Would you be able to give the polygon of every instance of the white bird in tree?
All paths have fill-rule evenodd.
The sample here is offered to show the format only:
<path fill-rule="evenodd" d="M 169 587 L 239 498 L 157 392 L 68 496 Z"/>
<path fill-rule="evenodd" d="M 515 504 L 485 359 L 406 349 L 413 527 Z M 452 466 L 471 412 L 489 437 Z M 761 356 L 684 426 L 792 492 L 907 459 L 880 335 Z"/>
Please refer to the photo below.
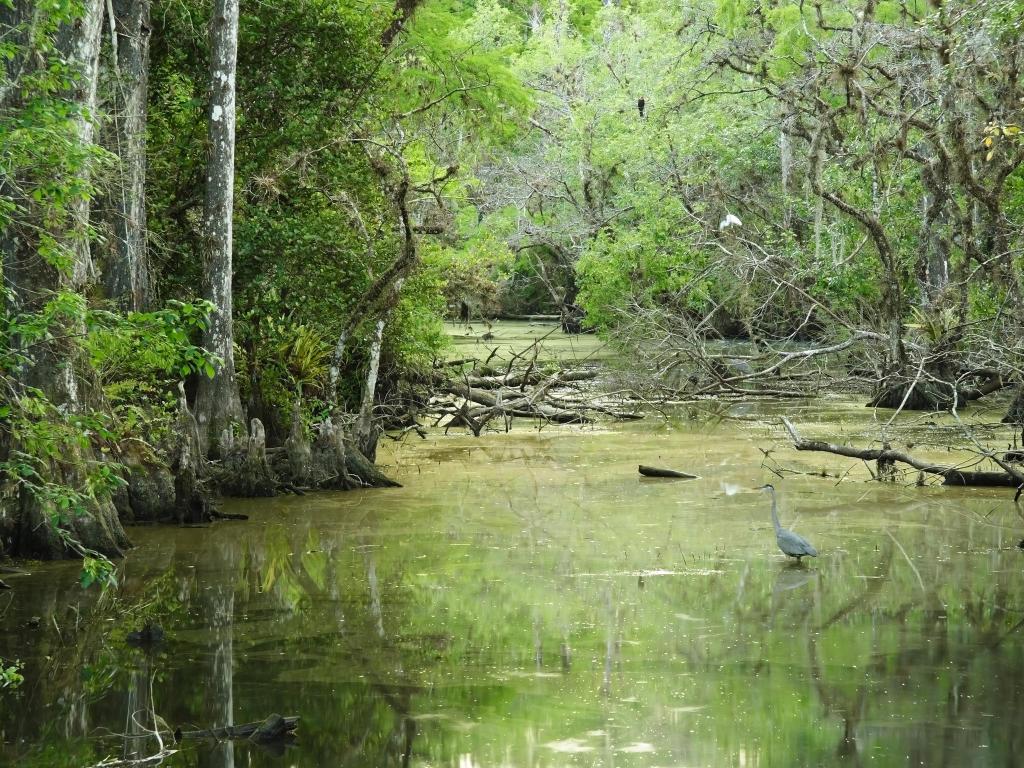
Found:
<path fill-rule="evenodd" d="M 803 556 L 817 557 L 818 552 L 808 541 L 799 535 L 787 529 L 782 528 L 779 521 L 777 510 L 777 502 L 774 486 L 767 484 L 756 489 L 769 491 L 771 498 L 771 514 L 777 542 L 780 549 L 785 555 L 796 558 L 799 564 Z"/>
<path fill-rule="evenodd" d="M 719 230 L 723 231 L 733 226 L 741 226 L 742 222 L 739 217 L 731 213 L 727 213 L 725 217 L 719 224 Z"/>

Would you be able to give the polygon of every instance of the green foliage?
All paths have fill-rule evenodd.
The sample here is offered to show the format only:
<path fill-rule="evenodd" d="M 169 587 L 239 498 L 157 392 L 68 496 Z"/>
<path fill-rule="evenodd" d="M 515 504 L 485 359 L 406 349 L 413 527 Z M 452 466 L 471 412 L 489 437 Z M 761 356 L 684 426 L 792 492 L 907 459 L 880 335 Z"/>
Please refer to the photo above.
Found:
<path fill-rule="evenodd" d="M 195 343 L 206 325 L 212 305 L 203 301 L 192 303 L 170 301 L 164 309 L 148 312 L 132 312 L 125 315 L 107 310 L 90 310 L 86 315 L 87 335 L 82 343 L 101 385 L 108 405 L 114 417 L 113 428 L 119 437 L 143 435 L 148 442 L 155 443 L 167 435 L 177 411 L 176 383 L 191 375 L 212 376 L 216 358 Z"/>
<path fill-rule="evenodd" d="M 104 589 L 109 587 L 116 588 L 117 584 L 116 568 L 110 560 L 104 557 L 85 556 L 83 559 L 80 580 L 81 588 L 86 589 L 95 584 L 99 584 Z"/>
<path fill-rule="evenodd" d="M 69 96 L 81 83 L 82 74 L 60 55 L 55 39 L 63 25 L 75 24 L 81 12 L 81 3 L 65 0 L 45 3 L 17 29 L 5 30 L 4 41 L 0 42 L 0 57 L 9 65 L 4 68 L 0 85 L 5 93 L 5 109 L 0 110 L 0 164 L 11 183 L 0 186 L 0 231 L 16 233 L 36 240 L 39 255 L 56 269 L 67 270 L 73 261 L 73 243 L 85 236 L 74 216 L 73 205 L 92 198 L 94 191 L 89 179 L 92 166 L 109 156 L 98 147 L 81 141 L 81 123 L 92 118 L 78 102 Z M 8 72 L 16 73 L 15 81 L 8 81 Z M 27 226 L 29 221 L 39 222 L 39 227 Z"/>
<path fill-rule="evenodd" d="M 323 334 L 305 325 L 299 325 L 289 328 L 288 337 L 280 344 L 277 351 L 279 362 L 297 390 L 301 392 L 304 387 L 323 383 L 328 371 L 332 348 Z"/>
<path fill-rule="evenodd" d="M 146 379 L 186 377 L 191 374 L 202 374 L 212 377 L 215 360 L 193 341 L 207 325 L 209 313 L 214 307 L 207 302 L 185 303 L 171 300 L 165 309 L 151 312 L 132 312 L 125 315 L 103 310 L 91 310 L 87 316 L 87 335 L 85 344 L 93 367 L 104 383 L 119 382 L 129 378 Z"/>
<path fill-rule="evenodd" d="M 24 678 L 21 673 L 22 665 L 20 661 L 16 660 L 8 661 L 0 658 L 0 689 L 9 688 L 17 688 L 24 682 Z"/>
<path fill-rule="evenodd" d="M 394 368 L 395 373 L 409 369 L 427 369 L 451 343 L 442 325 L 445 308 L 444 290 L 447 274 L 429 262 L 410 279 L 385 331 L 385 353 Z"/>
<path fill-rule="evenodd" d="M 601 233 L 582 257 L 577 268 L 582 288 L 579 300 L 587 312 L 588 321 L 601 329 L 612 327 L 636 306 L 647 307 L 668 301 L 685 287 L 682 308 L 698 312 L 705 308 L 713 290 L 710 279 L 700 275 L 706 266 L 705 256 L 693 248 L 687 236 L 693 229 L 679 200 L 661 195 L 655 189 L 633 196 L 633 214 L 611 233 Z"/>

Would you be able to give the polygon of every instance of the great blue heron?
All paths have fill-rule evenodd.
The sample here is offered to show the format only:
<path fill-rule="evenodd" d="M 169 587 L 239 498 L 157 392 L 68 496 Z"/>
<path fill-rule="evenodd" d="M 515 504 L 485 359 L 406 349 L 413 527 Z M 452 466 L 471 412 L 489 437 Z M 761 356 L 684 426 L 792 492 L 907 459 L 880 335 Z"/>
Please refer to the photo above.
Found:
<path fill-rule="evenodd" d="M 799 535 L 787 529 L 782 528 L 779 521 L 777 510 L 777 501 L 774 487 L 769 483 L 756 489 L 768 491 L 771 497 L 771 513 L 778 546 L 785 555 L 796 558 L 799 564 L 803 556 L 817 557 L 817 550 L 805 539 Z"/>

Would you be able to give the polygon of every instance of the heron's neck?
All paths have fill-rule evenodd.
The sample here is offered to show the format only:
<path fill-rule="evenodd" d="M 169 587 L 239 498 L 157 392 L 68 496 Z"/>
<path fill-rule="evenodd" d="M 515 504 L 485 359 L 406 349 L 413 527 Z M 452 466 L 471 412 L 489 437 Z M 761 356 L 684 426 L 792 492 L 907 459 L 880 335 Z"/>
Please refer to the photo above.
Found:
<path fill-rule="evenodd" d="M 770 490 L 771 500 L 771 513 L 773 525 L 776 532 L 780 531 L 781 527 L 777 512 L 777 503 L 774 489 Z"/>

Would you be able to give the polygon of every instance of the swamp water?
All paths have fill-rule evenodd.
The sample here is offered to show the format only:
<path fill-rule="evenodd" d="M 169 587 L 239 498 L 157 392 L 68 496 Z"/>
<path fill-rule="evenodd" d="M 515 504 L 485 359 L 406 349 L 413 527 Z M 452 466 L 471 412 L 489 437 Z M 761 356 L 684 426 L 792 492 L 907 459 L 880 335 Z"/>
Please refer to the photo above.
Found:
<path fill-rule="evenodd" d="M 854 461 L 792 452 L 768 419 L 769 406 L 735 406 L 730 418 L 666 423 L 656 419 L 604 428 L 522 431 L 479 438 L 437 435 L 382 447 L 382 460 L 404 488 L 238 502 L 225 506 L 252 518 L 199 529 L 137 528 L 129 531 L 137 546 L 124 561 L 118 604 L 96 606 L 96 592 L 80 590 L 77 564 L 42 564 L 0 596 L 0 656 L 22 660 L 25 683 L 16 691 L 0 691 L 0 763 L 21 766 L 87 766 L 104 757 L 149 756 L 158 749 L 153 738 L 123 738 L 141 730 L 130 715 L 151 707 L 173 731 L 261 720 L 273 712 L 301 717 L 297 743 L 282 754 L 243 742 L 214 745 L 185 741 L 165 766 L 435 766 L 439 767 L 916 765 L 1010 766 L 1024 761 L 1024 553 L 1015 547 L 1024 529 L 1007 490 L 916 488 L 860 482 L 867 475 Z M 775 549 L 767 496 L 746 490 L 768 481 L 779 487 L 782 522 L 815 542 L 822 556 L 796 568 Z M 866 419 L 865 410 L 835 406 L 823 415 L 821 402 L 805 413 L 809 437 Z M 762 448 L 775 448 L 770 460 L 788 467 L 855 471 L 846 482 L 802 475 L 779 480 L 762 466 Z M 123 641 L 149 615 L 160 621 L 167 638 L 148 654 Z M 640 479 L 640 462 L 700 473 L 696 481 Z"/>

